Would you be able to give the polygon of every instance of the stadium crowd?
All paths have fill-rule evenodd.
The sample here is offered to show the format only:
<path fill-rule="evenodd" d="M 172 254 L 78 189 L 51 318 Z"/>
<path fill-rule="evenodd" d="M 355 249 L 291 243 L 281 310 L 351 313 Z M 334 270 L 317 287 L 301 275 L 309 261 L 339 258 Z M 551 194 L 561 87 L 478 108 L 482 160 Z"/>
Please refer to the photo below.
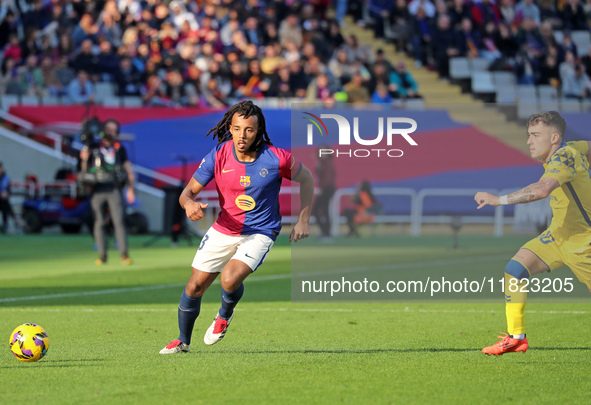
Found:
<path fill-rule="evenodd" d="M 229 105 L 243 98 L 296 97 L 311 101 L 388 102 L 397 97 L 416 97 L 417 86 L 402 62 L 394 66 L 384 58 L 383 52 L 374 53 L 368 45 L 359 43 L 355 36 L 343 37 L 340 26 L 344 12 L 339 12 L 338 19 L 327 19 L 328 0 L 305 1 L 253 0 L 184 1 L 142 0 L 11 0 L 0 5 L 0 47 L 2 54 L 0 77 L 0 94 L 61 97 L 64 102 L 75 104 L 96 100 L 95 83 L 111 82 L 116 89 L 116 96 L 141 96 L 144 105 L 187 106 L 220 106 Z M 348 2 L 339 1 L 341 10 Z"/>
<path fill-rule="evenodd" d="M 589 29 L 588 18 L 591 12 L 591 0 L 509 0 L 334 0 L 336 19 L 327 19 L 330 0 L 211 0 L 8 0 L 0 5 L 0 45 L 2 61 L 0 73 L 0 94 L 51 95 L 70 103 L 83 103 L 95 99 L 95 82 L 113 83 L 117 96 L 139 96 L 145 105 L 187 105 L 220 106 L 229 105 L 243 98 L 296 97 L 311 101 L 390 102 L 395 98 L 418 97 L 418 85 L 402 63 L 393 63 L 352 36 L 344 37 L 341 32 L 345 10 L 362 23 L 364 6 L 373 22 L 376 38 L 387 34 L 397 42 L 397 49 L 413 55 L 416 65 L 434 69 L 443 77 L 449 76 L 449 59 L 454 56 L 483 57 L 490 60 L 490 70 L 514 71 L 520 84 L 549 84 L 562 88 L 564 95 L 578 97 L 588 95 L 591 88 L 591 54 L 580 55 L 570 32 Z M 555 40 L 554 30 L 563 30 L 562 42 Z"/>
<path fill-rule="evenodd" d="M 549 84 L 561 89 L 564 96 L 577 98 L 588 97 L 591 86 L 591 47 L 583 55 L 579 52 L 571 34 L 575 31 L 585 31 L 589 43 L 589 19 L 591 15 L 591 0 L 585 0 L 429 0 L 396 0 L 395 5 L 385 0 L 369 0 L 369 14 L 374 19 L 376 36 L 384 36 L 386 26 L 389 31 L 389 36 L 396 41 L 399 50 L 405 50 L 414 57 L 417 66 L 426 65 L 436 70 L 441 77 L 449 77 L 449 60 L 453 57 L 483 57 L 490 61 L 489 70 L 506 70 L 516 73 L 518 84 Z M 562 35 L 554 36 L 558 30 Z"/>

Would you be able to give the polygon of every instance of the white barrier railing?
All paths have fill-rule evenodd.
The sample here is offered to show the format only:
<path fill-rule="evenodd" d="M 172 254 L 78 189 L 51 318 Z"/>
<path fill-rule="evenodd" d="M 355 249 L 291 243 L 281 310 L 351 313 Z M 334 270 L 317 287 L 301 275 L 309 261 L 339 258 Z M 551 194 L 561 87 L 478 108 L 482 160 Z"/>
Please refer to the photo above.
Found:
<path fill-rule="evenodd" d="M 496 190 L 492 189 L 439 189 L 431 188 L 418 191 L 408 188 L 376 188 L 372 190 L 374 195 L 403 196 L 409 197 L 409 215 L 376 215 L 374 220 L 378 223 L 410 223 L 411 229 L 411 235 L 417 237 L 421 235 L 422 225 L 426 223 L 434 224 L 451 223 L 453 215 L 424 215 L 424 203 L 426 198 L 433 197 L 472 197 L 479 191 L 485 191 L 497 195 L 502 195 L 515 191 L 515 189 Z M 504 217 L 504 206 L 497 206 L 493 216 L 460 215 L 461 222 L 467 224 L 494 224 L 493 236 L 502 236 L 505 222 L 511 223 L 513 219 Z M 330 209 L 331 227 L 331 234 L 338 237 L 341 224 L 347 221 L 341 215 L 342 197 L 355 195 L 356 189 L 350 188 L 336 190 L 331 203 Z M 476 214 L 476 202 L 474 208 Z"/>

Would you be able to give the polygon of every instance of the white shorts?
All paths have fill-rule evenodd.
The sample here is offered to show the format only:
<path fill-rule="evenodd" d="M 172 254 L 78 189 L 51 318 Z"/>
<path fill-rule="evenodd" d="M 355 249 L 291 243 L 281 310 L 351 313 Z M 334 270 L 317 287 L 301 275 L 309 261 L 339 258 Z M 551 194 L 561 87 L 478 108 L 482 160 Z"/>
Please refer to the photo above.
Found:
<path fill-rule="evenodd" d="M 249 266 L 253 272 L 263 263 L 274 242 L 270 237 L 260 234 L 229 236 L 222 233 L 211 227 L 204 236 L 193 260 L 192 267 L 198 270 L 209 273 L 220 273 L 228 262 L 232 259 L 240 260 Z"/>

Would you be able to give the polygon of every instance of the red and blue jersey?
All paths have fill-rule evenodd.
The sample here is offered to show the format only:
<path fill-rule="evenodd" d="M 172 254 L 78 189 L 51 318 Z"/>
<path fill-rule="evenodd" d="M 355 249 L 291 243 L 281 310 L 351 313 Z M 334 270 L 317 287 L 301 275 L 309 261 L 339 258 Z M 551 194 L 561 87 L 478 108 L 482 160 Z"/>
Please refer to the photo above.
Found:
<path fill-rule="evenodd" d="M 275 239 L 281 228 L 281 218 L 278 199 L 282 178 L 292 179 L 297 177 L 302 169 L 302 164 L 294 159 L 289 151 L 264 144 L 253 162 L 240 162 L 235 154 L 234 143 L 230 140 L 215 147 L 203 160 L 193 176 L 198 183 L 205 186 L 215 177 L 221 210 L 213 228 L 227 235 L 238 235 L 263 234 Z"/>

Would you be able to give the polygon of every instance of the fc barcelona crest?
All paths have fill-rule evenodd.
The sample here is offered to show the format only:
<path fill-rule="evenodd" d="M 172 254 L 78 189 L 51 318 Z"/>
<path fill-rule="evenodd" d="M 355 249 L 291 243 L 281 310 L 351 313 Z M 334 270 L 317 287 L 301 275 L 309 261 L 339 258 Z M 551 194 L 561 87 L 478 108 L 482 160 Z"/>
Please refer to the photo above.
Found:
<path fill-rule="evenodd" d="M 251 182 L 250 178 L 252 177 L 250 176 L 240 176 L 240 185 L 244 187 L 246 187 L 250 186 Z"/>

